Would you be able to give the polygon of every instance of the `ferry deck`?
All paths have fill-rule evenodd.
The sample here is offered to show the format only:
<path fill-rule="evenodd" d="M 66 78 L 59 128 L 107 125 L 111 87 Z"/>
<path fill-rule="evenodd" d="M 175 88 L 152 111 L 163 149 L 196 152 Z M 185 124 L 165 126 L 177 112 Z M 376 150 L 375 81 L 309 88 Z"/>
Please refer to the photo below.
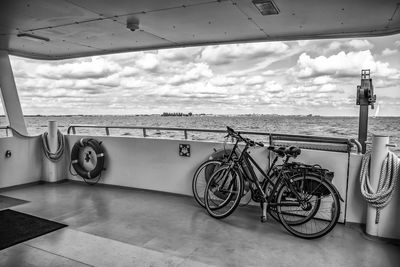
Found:
<path fill-rule="evenodd" d="M 259 207 L 241 207 L 226 220 L 216 220 L 210 217 L 203 208 L 197 205 L 192 197 L 160 192 L 127 188 L 104 186 L 88 186 L 78 182 L 69 181 L 58 184 L 36 184 L 0 192 L 3 195 L 26 200 L 30 202 L 12 208 L 19 211 L 68 224 L 68 227 L 0 251 L 0 266 L 191 266 L 385 266 L 397 266 L 400 261 L 399 245 L 383 240 L 370 239 L 359 225 L 348 225 L 338 224 L 333 231 L 324 238 L 308 241 L 292 236 L 278 223 L 271 218 L 266 224 L 259 223 Z"/>
<path fill-rule="evenodd" d="M 196 167 L 208 158 L 213 149 L 222 147 L 222 143 L 188 140 L 186 133 L 197 129 L 183 129 L 185 138 L 181 139 L 118 137 L 109 135 L 109 126 L 71 125 L 71 131 L 63 135 L 64 145 L 63 155 L 56 162 L 49 160 L 45 155 L 41 136 L 30 136 L 27 131 L 10 61 L 10 55 L 45 60 L 57 60 L 116 53 L 217 44 L 334 38 L 355 38 L 391 35 L 400 33 L 400 3 L 396 0 L 373 1 L 263 0 L 177 0 L 153 1 L 57 0 L 0 1 L 0 90 L 8 125 L 0 128 L 11 132 L 12 136 L 0 138 L 0 195 L 4 200 L 0 206 L 0 212 L 9 209 L 61 223 L 68 226 L 0 250 L 0 266 L 7 266 L 279 266 L 398 266 L 400 261 L 399 245 L 400 193 L 393 197 L 392 202 L 381 214 L 385 227 L 377 238 L 365 234 L 369 208 L 361 195 L 359 177 L 367 133 L 358 141 L 347 138 L 315 137 L 265 133 L 258 133 L 268 137 L 271 144 L 296 144 L 302 148 L 302 153 L 298 160 L 310 164 L 318 164 L 336 173 L 333 182 L 342 198 L 339 222 L 332 232 L 320 239 L 304 240 L 293 236 L 271 218 L 265 223 L 260 223 L 259 206 L 239 207 L 235 213 L 223 220 L 212 219 L 192 198 L 191 180 Z M 87 137 L 101 141 L 104 148 L 105 169 L 98 184 L 90 186 L 70 173 L 71 153 L 74 144 Z M 80 127 L 103 127 L 107 135 L 97 136 L 80 135 L 74 131 Z M 48 139 L 52 153 L 57 150 L 57 130 L 54 123 L 49 123 Z M 272 155 L 267 149 L 258 149 L 253 156 L 267 168 Z M 182 156 L 178 152 L 181 145 L 190 146 L 190 157 Z M 386 143 L 378 145 L 388 148 Z"/>

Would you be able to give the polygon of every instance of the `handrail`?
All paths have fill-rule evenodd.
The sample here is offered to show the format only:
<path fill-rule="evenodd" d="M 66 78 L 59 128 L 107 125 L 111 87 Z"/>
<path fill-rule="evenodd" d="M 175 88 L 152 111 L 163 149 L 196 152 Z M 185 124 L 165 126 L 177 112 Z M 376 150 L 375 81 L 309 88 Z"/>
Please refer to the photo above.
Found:
<path fill-rule="evenodd" d="M 269 137 L 270 143 L 274 140 L 297 141 L 309 142 L 316 143 L 323 143 L 340 144 L 347 145 L 349 150 L 353 147 L 356 147 L 357 153 L 361 153 L 361 148 L 356 140 L 352 139 L 333 137 L 308 136 L 304 135 L 283 134 L 263 132 L 245 131 L 239 131 L 243 134 L 252 135 L 260 135 Z M 189 128 L 165 127 L 143 126 L 125 126 L 116 125 L 108 126 L 100 125 L 78 124 L 70 124 L 67 130 L 67 134 L 76 134 L 76 128 L 88 128 L 105 129 L 107 137 L 110 135 L 110 129 L 124 129 L 143 130 L 143 137 L 147 137 L 147 130 L 153 130 L 176 131 L 183 131 L 185 139 L 188 139 L 188 132 L 198 132 L 221 133 L 226 133 L 226 129 L 211 129 Z"/>
<path fill-rule="evenodd" d="M 8 126 L 0 126 L 0 130 L 6 130 L 6 134 L 7 138 L 9 135 L 9 131 L 7 131 L 11 128 Z"/>

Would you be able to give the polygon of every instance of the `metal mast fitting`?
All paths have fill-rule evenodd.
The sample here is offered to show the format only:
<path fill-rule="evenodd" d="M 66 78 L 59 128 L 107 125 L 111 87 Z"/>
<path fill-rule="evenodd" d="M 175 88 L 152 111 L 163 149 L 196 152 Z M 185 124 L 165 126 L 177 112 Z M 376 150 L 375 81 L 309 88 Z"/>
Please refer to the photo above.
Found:
<path fill-rule="evenodd" d="M 359 126 L 358 139 L 362 146 L 362 153 L 366 153 L 366 144 L 368 128 L 368 108 L 370 104 L 373 110 L 374 108 L 374 104 L 376 101 L 376 96 L 373 89 L 372 80 L 370 77 L 370 70 L 361 70 L 361 85 L 357 86 L 357 102 L 356 104 L 360 106 L 359 121 Z"/>

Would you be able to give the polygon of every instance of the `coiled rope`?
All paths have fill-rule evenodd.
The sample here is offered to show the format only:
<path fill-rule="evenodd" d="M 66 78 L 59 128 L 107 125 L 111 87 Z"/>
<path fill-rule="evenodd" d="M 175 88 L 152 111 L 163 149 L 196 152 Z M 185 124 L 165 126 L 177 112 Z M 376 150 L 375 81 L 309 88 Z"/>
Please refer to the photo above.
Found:
<path fill-rule="evenodd" d="M 396 183 L 400 176 L 400 160 L 394 153 L 389 151 L 382 165 L 378 185 L 376 192 L 372 189 L 370 182 L 369 168 L 370 166 L 371 152 L 367 152 L 364 156 L 362 162 L 361 172 L 360 174 L 361 192 L 364 198 L 372 207 L 376 208 L 375 224 L 379 223 L 380 211 L 389 203 L 392 198 L 394 189 L 396 188 Z"/>
<path fill-rule="evenodd" d="M 47 137 L 48 137 L 48 132 L 43 133 L 41 136 L 42 137 L 43 151 L 47 159 L 48 159 L 53 162 L 55 162 L 59 161 L 62 156 L 64 152 L 64 137 L 62 133 L 58 130 L 57 133 L 58 144 L 56 152 L 53 153 L 50 151 Z"/>

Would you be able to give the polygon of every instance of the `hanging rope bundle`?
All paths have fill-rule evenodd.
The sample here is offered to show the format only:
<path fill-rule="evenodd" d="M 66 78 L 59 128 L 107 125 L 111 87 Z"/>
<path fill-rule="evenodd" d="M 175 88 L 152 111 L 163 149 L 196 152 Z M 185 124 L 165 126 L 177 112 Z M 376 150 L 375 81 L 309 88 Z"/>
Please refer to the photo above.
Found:
<path fill-rule="evenodd" d="M 46 157 L 48 159 L 53 162 L 55 162 L 59 161 L 63 154 L 64 150 L 64 137 L 62 133 L 58 130 L 57 133 L 58 140 L 58 144 L 56 152 L 52 153 L 50 150 L 48 142 L 48 132 L 43 133 L 41 137 L 42 137 L 43 150 Z"/>
<path fill-rule="evenodd" d="M 370 166 L 371 152 L 367 152 L 364 156 L 362 162 L 361 172 L 360 174 L 361 192 L 364 198 L 372 207 L 376 208 L 375 224 L 379 223 L 380 212 L 390 201 L 393 195 L 393 191 L 395 190 L 396 186 L 397 179 L 400 179 L 400 160 L 393 152 L 389 152 L 382 165 L 378 185 L 376 192 L 372 189 L 370 182 L 369 167 Z"/>

